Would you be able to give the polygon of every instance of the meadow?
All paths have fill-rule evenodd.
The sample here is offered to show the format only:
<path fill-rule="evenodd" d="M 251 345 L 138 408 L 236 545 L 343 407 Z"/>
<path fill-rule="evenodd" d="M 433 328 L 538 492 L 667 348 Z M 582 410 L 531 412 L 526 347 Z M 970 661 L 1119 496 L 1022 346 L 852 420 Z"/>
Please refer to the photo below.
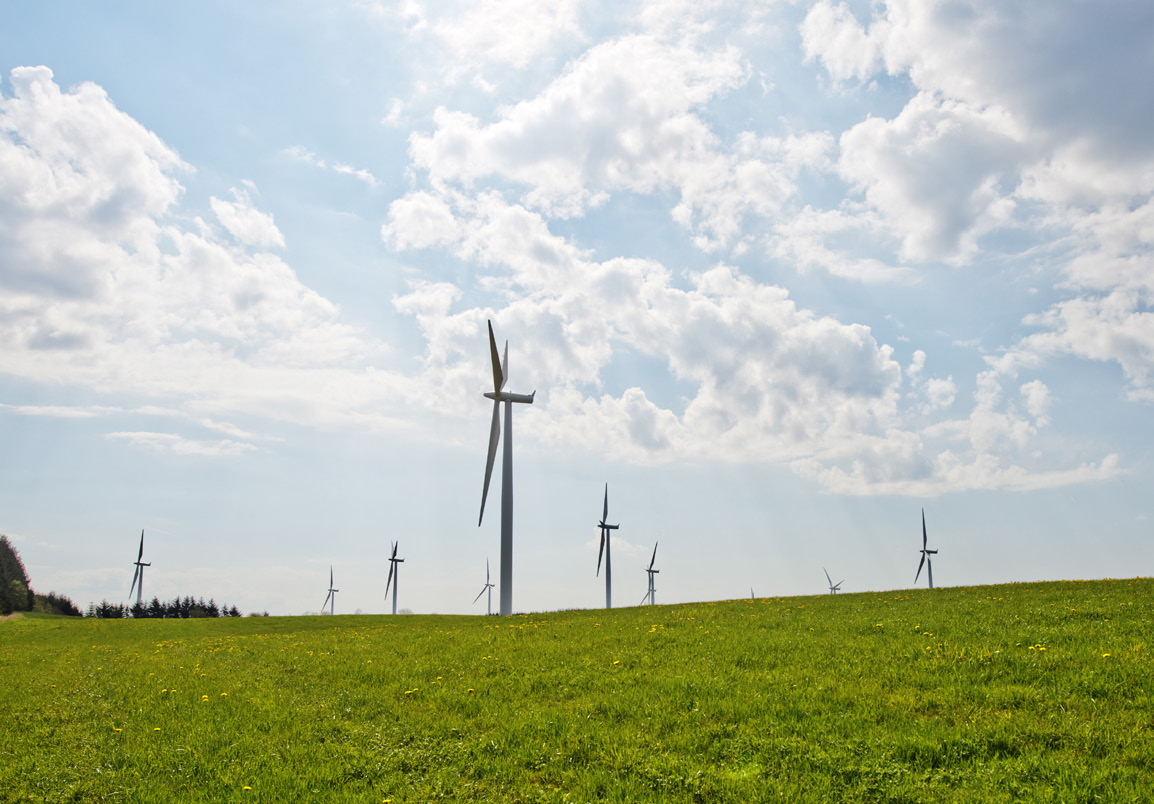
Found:
<path fill-rule="evenodd" d="M 1154 667 L 1148 642 L 1154 619 L 1154 579 L 1137 579 L 898 591 L 520 615 L 508 618 L 422 615 L 117 621 L 31 616 L 0 623 L 0 801 L 646 802 L 873 801 L 884 802 L 1145 801 L 1154 789 Z"/>

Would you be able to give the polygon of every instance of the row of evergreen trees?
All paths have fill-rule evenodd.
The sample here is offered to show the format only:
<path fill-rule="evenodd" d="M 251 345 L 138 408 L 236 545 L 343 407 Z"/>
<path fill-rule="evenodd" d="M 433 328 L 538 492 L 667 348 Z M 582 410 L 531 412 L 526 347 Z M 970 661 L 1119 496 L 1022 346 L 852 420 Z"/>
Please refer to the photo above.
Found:
<path fill-rule="evenodd" d="M 136 618 L 163 618 L 167 619 L 217 617 L 242 617 L 240 610 L 236 606 L 218 605 L 213 598 L 206 603 L 203 597 L 195 600 L 189 596 L 183 598 L 177 597 L 170 601 L 161 601 L 155 597 L 146 604 L 139 603 L 128 605 L 103 601 L 99 604 L 90 604 L 86 616 L 103 619 Z"/>

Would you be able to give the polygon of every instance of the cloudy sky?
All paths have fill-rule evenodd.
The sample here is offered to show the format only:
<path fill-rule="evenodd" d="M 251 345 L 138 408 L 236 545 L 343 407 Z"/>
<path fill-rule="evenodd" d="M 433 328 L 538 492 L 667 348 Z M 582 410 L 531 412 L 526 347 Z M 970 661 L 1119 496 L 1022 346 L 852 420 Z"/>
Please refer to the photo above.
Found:
<path fill-rule="evenodd" d="M 657 602 L 825 592 L 824 567 L 851 592 L 912 586 L 924 506 L 939 585 L 1149 575 L 1153 564 L 1154 265 L 1154 8 L 1147 2 L 688 2 L 267 2 L 14 4 L 0 29 L 0 530 L 13 538 L 36 588 L 88 602 L 127 599 L 140 529 L 146 530 L 146 594 L 204 596 L 282 615 L 320 609 L 332 565 L 339 611 L 383 612 L 389 541 L 400 540 L 402 606 L 421 612 L 482 613 L 485 560 L 499 561 L 499 487 L 477 527 L 491 407 L 486 319 L 509 346 L 509 390 L 537 395 L 515 410 L 515 609 L 542 610 L 603 605 L 604 585 L 595 575 L 602 496 L 608 482 L 617 605 L 641 600 L 650 550 L 657 541 Z"/>

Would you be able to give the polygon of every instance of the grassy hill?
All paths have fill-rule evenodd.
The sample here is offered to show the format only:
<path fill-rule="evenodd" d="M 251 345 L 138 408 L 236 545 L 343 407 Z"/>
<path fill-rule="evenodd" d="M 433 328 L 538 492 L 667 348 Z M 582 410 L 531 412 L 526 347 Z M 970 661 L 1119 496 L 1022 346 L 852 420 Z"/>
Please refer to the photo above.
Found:
<path fill-rule="evenodd" d="M 22 618 L 0 624 L 0 801 L 702 801 L 1141 801 L 1154 789 L 1154 664 L 1149 642 L 1154 621 L 1154 579 L 1010 585 L 549 613 L 500 618 L 447 616 L 354 616 L 162 621 L 117 621 Z"/>

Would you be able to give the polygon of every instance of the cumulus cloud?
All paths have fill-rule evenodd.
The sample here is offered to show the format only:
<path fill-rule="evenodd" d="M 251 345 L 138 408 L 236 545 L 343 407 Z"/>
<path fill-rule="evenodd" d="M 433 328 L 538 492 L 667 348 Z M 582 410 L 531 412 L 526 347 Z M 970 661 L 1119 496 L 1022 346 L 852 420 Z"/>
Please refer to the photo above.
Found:
<path fill-rule="evenodd" d="M 182 190 L 174 175 L 189 169 L 161 140 L 119 110 L 101 89 L 86 83 L 62 92 L 45 67 L 13 70 L 13 96 L 0 98 L 0 187 L 0 257 L 0 372 L 31 381 L 67 382 L 96 390 L 189 400 L 200 415 L 244 413 L 311 423 L 360 422 L 364 427 L 395 427 L 395 421 L 381 401 L 406 380 L 377 368 L 386 349 L 341 320 L 337 306 L 301 283 L 288 263 L 264 249 L 284 243 L 270 216 L 254 208 L 248 188 L 234 192 L 234 201 L 214 200 L 212 206 L 233 240 L 218 238 L 202 220 L 187 224 L 169 215 Z M 185 454 L 198 448 L 171 441 Z M 239 449 L 226 444 L 211 447 L 218 452 Z"/>

